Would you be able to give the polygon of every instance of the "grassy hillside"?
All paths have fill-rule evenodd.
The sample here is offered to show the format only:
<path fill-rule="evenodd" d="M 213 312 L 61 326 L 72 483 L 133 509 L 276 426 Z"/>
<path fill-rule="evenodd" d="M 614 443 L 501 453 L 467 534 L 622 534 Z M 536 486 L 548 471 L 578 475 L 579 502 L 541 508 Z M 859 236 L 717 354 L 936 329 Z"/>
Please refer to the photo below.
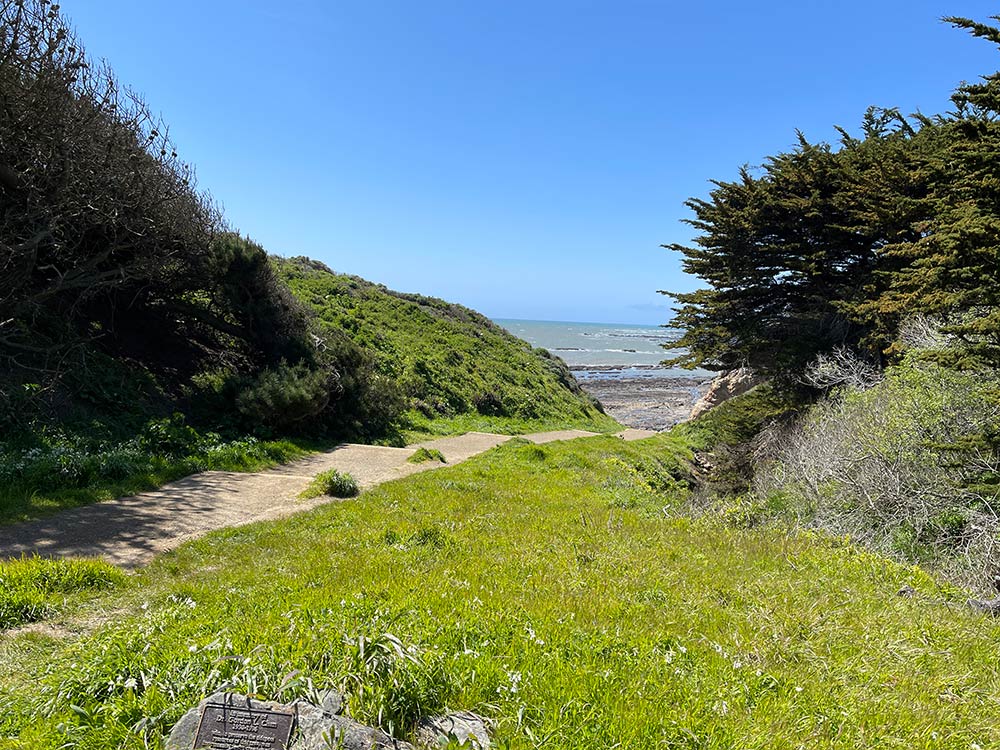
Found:
<path fill-rule="evenodd" d="M 475 311 L 431 298 L 396 293 L 358 278 L 333 274 L 316 261 L 298 259 L 274 263 L 302 303 L 292 300 L 290 291 L 265 262 L 268 277 L 306 321 L 319 370 L 282 361 L 250 378 L 229 364 L 213 363 L 182 377 L 170 388 L 138 360 L 95 355 L 88 368 L 73 372 L 72 389 L 58 392 L 59 410 L 34 406 L 16 424 L 0 431 L 0 524 L 148 489 L 202 469 L 257 470 L 302 456 L 307 450 L 341 440 L 400 442 L 427 434 L 451 434 L 474 430 L 513 433 L 576 427 L 602 432 L 620 427 L 580 388 L 563 362 L 516 338 Z M 0 365 L 0 393 L 14 391 L 4 387 L 6 373 Z"/>
<path fill-rule="evenodd" d="M 986 748 L 1000 742 L 995 646 L 1000 626 L 957 605 L 961 595 L 918 571 L 859 550 L 840 538 L 732 528 L 714 515 L 695 520 L 674 515 L 687 490 L 672 478 L 691 456 L 681 438 L 665 436 L 629 445 L 611 436 L 544 446 L 511 443 L 465 464 L 406 479 L 293 518 L 218 532 L 169 554 L 113 593 L 68 594 L 69 607 L 46 635 L 22 633 L 1 640 L 0 733 L 6 748 L 153 748 L 186 707 L 224 683 L 251 693 L 288 700 L 314 687 L 345 686 L 350 714 L 405 736 L 415 713 L 448 707 L 474 709 L 496 720 L 498 747 L 732 748 L 829 747 Z M 904 583 L 917 591 L 911 599 L 895 595 Z M 393 637 L 411 652 L 394 658 Z"/>
<path fill-rule="evenodd" d="M 305 258 L 275 259 L 279 273 L 299 300 L 316 312 L 322 330 L 335 333 L 343 332 L 375 358 L 377 372 L 398 384 L 408 401 L 410 427 L 439 434 L 473 429 L 518 432 L 555 427 L 579 427 L 602 431 L 616 428 L 614 421 L 602 414 L 593 399 L 583 392 L 563 362 L 517 338 L 476 311 L 435 298 L 396 292 L 358 277 L 333 273 L 322 264 Z"/>
<path fill-rule="evenodd" d="M 473 310 L 432 298 L 397 293 L 356 277 L 333 274 L 315 260 L 274 260 L 280 275 L 311 313 L 303 313 L 316 337 L 319 360 L 327 361 L 334 376 L 303 368 L 280 363 L 253 382 L 225 368 L 195 374 L 173 397 L 137 362 L 106 357 L 80 375 L 87 387 L 77 389 L 61 412 L 33 418 L 0 436 L 0 524 L 147 489 L 202 469 L 257 470 L 302 456 L 306 450 L 344 439 L 399 442 L 429 434 L 452 434 L 474 430 L 513 433 L 569 428 L 609 431 L 619 427 L 579 386 L 563 362 L 515 337 Z M 308 415 L 315 400 L 321 411 L 306 420 L 274 423 L 274 415 L 291 414 L 304 405 Z M 158 393 L 157 399 L 143 398 L 144 388 Z"/>

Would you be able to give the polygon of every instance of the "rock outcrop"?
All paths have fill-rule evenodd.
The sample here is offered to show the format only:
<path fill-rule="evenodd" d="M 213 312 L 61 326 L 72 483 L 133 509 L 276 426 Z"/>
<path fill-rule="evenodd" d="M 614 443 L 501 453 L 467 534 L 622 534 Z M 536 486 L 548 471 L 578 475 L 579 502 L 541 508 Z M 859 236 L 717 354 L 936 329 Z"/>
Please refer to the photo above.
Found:
<path fill-rule="evenodd" d="M 463 711 L 422 719 L 415 732 L 416 747 L 407 742 L 396 739 L 379 729 L 362 724 L 341 714 L 345 698 L 334 690 L 320 695 L 315 703 L 302 700 L 286 705 L 256 700 L 245 695 L 227 692 L 218 692 L 206 698 L 185 713 L 173 728 L 165 742 L 165 750 L 193 750 L 206 707 L 213 707 L 222 720 L 228 711 L 254 714 L 274 712 L 294 716 L 288 750 L 328 750 L 332 748 L 348 750 L 435 750 L 455 743 L 470 750 L 491 750 L 487 721 L 474 713 Z M 265 746 L 269 739 L 253 737 L 247 747 Z M 236 731 L 240 737 L 254 733 L 250 730 L 240 726 Z M 289 730 L 285 723 L 285 737 Z M 281 718 L 272 713 L 270 717 Z"/>
<path fill-rule="evenodd" d="M 691 419 L 695 418 L 726 400 L 742 394 L 748 391 L 761 381 L 749 368 L 738 368 L 721 374 L 712 381 L 707 392 L 696 403 L 692 409 L 690 416 Z"/>

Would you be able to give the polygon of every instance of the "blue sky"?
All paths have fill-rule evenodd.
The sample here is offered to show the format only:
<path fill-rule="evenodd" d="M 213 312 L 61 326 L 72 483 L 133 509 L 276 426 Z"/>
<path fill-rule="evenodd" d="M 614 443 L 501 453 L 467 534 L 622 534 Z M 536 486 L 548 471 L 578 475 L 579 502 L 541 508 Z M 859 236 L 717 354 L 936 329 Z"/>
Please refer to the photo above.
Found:
<path fill-rule="evenodd" d="M 869 104 L 933 113 L 945 110 L 954 85 L 1000 69 L 1000 50 L 937 21 L 944 14 L 986 19 L 1000 4 L 983 0 L 842 0 L 838 2 L 689 2 L 522 0 L 285 0 L 281 3 L 250 0 L 64 0 L 62 6 L 91 55 L 103 58 L 164 117 L 184 159 L 196 165 L 200 184 L 221 203 L 231 224 L 276 254 L 308 256 L 397 289 L 435 295 L 471 306 L 493 317 L 661 324 L 669 318 L 668 302 L 656 289 L 693 289 L 677 259 L 658 245 L 690 239 L 683 200 L 708 193 L 710 179 L 730 179 L 740 166 L 793 146 L 797 128 L 814 140 L 834 139 L 833 124 L 854 128 Z"/>

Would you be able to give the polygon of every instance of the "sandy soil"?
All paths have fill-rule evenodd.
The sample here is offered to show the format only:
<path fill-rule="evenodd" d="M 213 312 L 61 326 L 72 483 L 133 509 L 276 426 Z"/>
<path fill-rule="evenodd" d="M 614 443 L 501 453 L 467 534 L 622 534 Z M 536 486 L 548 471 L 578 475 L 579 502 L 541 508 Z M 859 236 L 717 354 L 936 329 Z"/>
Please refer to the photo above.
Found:
<path fill-rule="evenodd" d="M 297 496 L 317 473 L 333 468 L 351 473 L 363 489 L 415 473 L 441 467 L 440 462 L 407 463 L 407 459 L 419 446 L 440 450 L 451 466 L 509 440 L 510 436 L 474 432 L 459 436 L 443 438 L 403 448 L 348 444 L 262 473 L 204 472 L 181 479 L 154 491 L 69 510 L 43 519 L 0 527 L 0 558 L 32 554 L 51 557 L 99 557 L 129 569 L 148 563 L 154 556 L 215 529 L 282 517 L 332 501 L 328 496 L 301 501 Z M 596 433 L 573 430 L 524 436 L 536 443 L 592 436 Z M 652 433 L 630 430 L 621 435 L 627 440 L 639 439 Z"/>

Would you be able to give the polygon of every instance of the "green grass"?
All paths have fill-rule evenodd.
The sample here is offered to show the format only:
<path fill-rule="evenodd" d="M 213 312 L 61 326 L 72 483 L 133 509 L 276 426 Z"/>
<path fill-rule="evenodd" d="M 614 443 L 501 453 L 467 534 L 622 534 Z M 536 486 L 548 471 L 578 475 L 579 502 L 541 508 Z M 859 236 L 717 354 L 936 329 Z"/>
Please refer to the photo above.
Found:
<path fill-rule="evenodd" d="M 219 531 L 160 558 L 127 589 L 77 606 L 76 616 L 85 621 L 111 608 L 120 614 L 88 635 L 63 641 L 23 635 L 0 642 L 0 735 L 12 750 L 160 748 L 159 738 L 186 708 L 221 686 L 286 701 L 315 687 L 340 686 L 348 691 L 350 714 L 404 733 L 417 711 L 473 709 L 495 720 L 499 748 L 985 748 L 1000 744 L 1000 684 L 996 656 L 1000 623 L 965 611 L 961 593 L 938 585 L 928 575 L 859 550 L 842 540 L 764 529 L 738 530 L 709 515 L 695 520 L 675 516 L 686 490 L 674 480 L 691 454 L 683 439 L 669 436 L 633 443 L 607 437 L 537 446 L 514 441 L 468 462 L 391 483 L 355 498 L 285 519 Z M 904 582 L 918 590 L 913 599 L 895 596 Z"/>
<path fill-rule="evenodd" d="M 408 412 L 406 422 L 408 427 L 403 433 L 407 443 L 419 442 L 431 438 L 458 435 L 470 432 L 482 432 L 511 435 L 518 435 L 557 430 L 578 429 L 601 433 L 621 431 L 623 427 L 611 417 L 598 412 L 579 417 L 567 416 L 538 419 L 524 419 L 513 417 L 484 416 L 474 412 L 448 417 L 429 418 L 418 412 Z"/>
<path fill-rule="evenodd" d="M 125 583 L 126 575 L 117 568 L 104 562 L 95 560 L 53 560 L 34 557 L 26 557 L 0 562 L 0 630 L 38 621 L 50 616 L 59 608 L 58 595 L 88 590 L 105 589 Z"/>
<path fill-rule="evenodd" d="M 425 447 L 420 447 L 406 460 L 410 463 L 422 463 L 432 461 L 443 463 L 447 463 L 447 460 L 441 451 L 436 449 L 429 449 Z"/>
<path fill-rule="evenodd" d="M 340 472 L 335 469 L 330 469 L 316 475 L 304 491 L 300 493 L 299 497 L 305 499 L 326 495 L 339 498 L 346 498 L 356 496 L 359 492 L 358 484 L 352 475 Z"/>
<path fill-rule="evenodd" d="M 121 479 L 84 474 L 78 477 L 66 478 L 63 486 L 46 478 L 41 486 L 39 481 L 16 480 L 0 484 L 0 525 L 41 517 L 63 510 L 155 489 L 169 482 L 200 471 L 209 470 L 251 472 L 265 469 L 303 457 L 318 447 L 314 442 L 299 440 L 250 441 L 243 440 L 221 445 L 215 449 L 181 457 L 141 454 Z"/>

